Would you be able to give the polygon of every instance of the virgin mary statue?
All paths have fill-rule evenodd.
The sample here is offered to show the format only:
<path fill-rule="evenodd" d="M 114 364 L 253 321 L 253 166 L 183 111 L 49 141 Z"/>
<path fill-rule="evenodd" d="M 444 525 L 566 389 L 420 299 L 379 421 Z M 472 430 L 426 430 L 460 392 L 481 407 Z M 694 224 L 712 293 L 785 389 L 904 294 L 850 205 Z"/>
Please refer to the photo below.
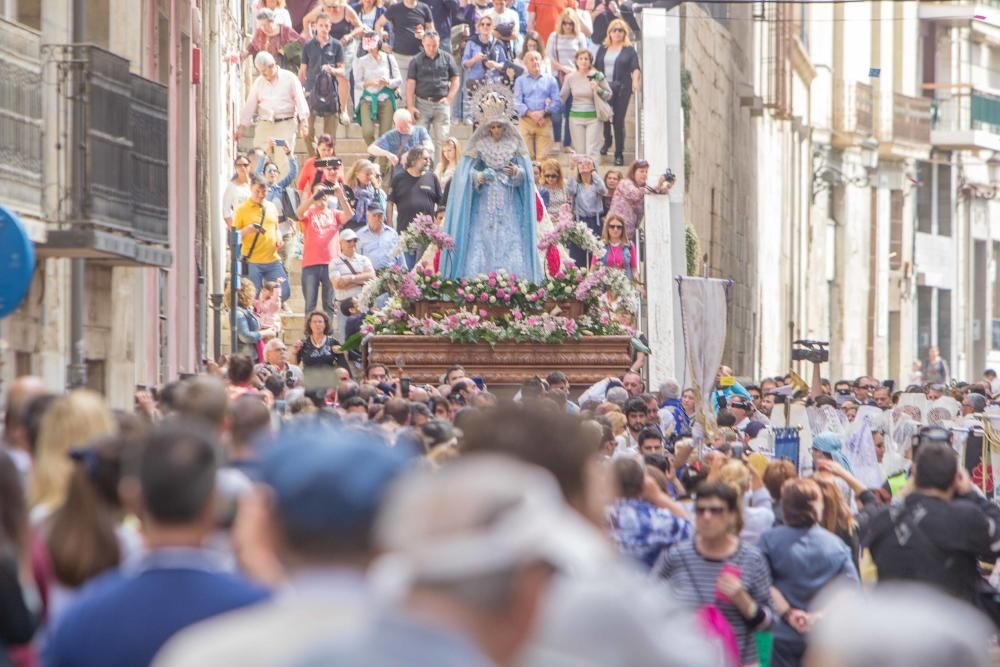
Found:
<path fill-rule="evenodd" d="M 539 284 L 544 278 L 536 237 L 536 213 L 533 175 L 526 145 L 510 118 L 515 106 L 507 91 L 501 84 L 485 84 L 477 92 L 473 100 L 478 129 L 473 133 L 453 179 L 445 217 L 445 230 L 454 240 L 454 249 L 442 252 L 441 271 L 443 276 L 454 279 L 468 278 L 502 269 Z"/>

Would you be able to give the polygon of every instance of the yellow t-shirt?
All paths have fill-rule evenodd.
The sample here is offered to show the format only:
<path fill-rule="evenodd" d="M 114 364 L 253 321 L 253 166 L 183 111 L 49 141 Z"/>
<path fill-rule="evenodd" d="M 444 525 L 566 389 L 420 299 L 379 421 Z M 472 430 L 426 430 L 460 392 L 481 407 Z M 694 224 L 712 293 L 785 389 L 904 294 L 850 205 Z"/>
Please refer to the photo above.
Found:
<path fill-rule="evenodd" d="M 261 206 L 248 199 L 236 209 L 233 219 L 233 227 L 238 230 L 246 229 L 242 235 L 241 256 L 246 256 L 253 245 L 253 253 L 249 258 L 249 262 L 260 264 L 272 263 L 280 260 L 277 250 L 277 245 L 281 238 L 278 228 L 278 211 L 274 204 L 265 200 L 263 205 L 265 210 L 263 225 L 265 233 L 260 235 L 254 247 L 254 240 L 259 234 L 251 227 L 261 222 Z"/>

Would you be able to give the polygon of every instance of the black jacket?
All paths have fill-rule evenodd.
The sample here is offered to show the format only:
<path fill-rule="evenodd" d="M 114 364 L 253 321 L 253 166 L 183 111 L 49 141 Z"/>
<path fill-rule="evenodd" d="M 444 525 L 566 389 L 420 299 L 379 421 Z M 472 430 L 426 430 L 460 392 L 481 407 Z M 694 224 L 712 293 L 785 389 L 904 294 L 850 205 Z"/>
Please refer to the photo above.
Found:
<path fill-rule="evenodd" d="M 982 580 L 978 567 L 978 560 L 994 561 L 1000 554 L 1000 508 L 974 492 L 948 501 L 916 492 L 907 496 L 903 502 L 895 502 L 879 510 L 866 510 L 860 520 L 862 544 L 870 549 L 877 568 L 880 581 L 901 580 L 921 582 L 935 586 L 959 598 L 975 603 Z"/>
<path fill-rule="evenodd" d="M 636 50 L 632 45 L 622 49 L 614 65 L 612 90 L 616 99 L 623 94 L 628 98 L 632 93 L 631 76 L 634 71 L 639 69 L 639 58 Z M 594 67 L 606 75 L 605 66 L 605 56 L 608 49 L 602 45 L 598 50 L 595 58 Z"/>

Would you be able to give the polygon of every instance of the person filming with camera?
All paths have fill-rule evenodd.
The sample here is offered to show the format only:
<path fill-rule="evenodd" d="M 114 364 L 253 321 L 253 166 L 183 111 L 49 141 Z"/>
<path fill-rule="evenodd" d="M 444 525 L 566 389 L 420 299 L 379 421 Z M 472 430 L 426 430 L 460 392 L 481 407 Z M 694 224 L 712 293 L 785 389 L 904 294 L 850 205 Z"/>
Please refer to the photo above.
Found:
<path fill-rule="evenodd" d="M 255 174 L 250 179 L 250 198 L 236 209 L 233 220 L 233 227 L 240 232 L 242 240 L 239 252 L 247 267 L 247 276 L 253 283 L 256 289 L 255 298 L 259 294 L 264 280 L 275 281 L 280 285 L 282 302 L 287 302 L 290 295 L 288 276 L 278 253 L 284 243 L 279 228 L 279 211 L 273 203 L 267 200 L 268 184 L 261 175 Z"/>
<path fill-rule="evenodd" d="M 277 375 L 284 380 L 286 387 L 290 388 L 303 385 L 303 372 L 299 366 L 289 363 L 288 358 L 288 348 L 282 340 L 275 338 L 269 341 L 264 347 L 264 363 L 258 365 L 255 369 L 259 377 L 263 373 L 273 375 Z"/>
<path fill-rule="evenodd" d="M 870 550 L 878 572 L 879 582 L 912 581 L 931 585 L 975 606 L 987 614 L 996 625 L 1000 625 L 1000 608 L 997 603 L 997 593 L 989 587 L 979 570 L 979 561 L 994 562 L 1000 554 L 1000 509 L 976 490 L 949 441 L 950 432 L 938 427 L 926 427 L 916 437 L 911 483 L 915 487 L 900 503 L 881 508 L 867 506 L 860 517 L 862 544 Z"/>

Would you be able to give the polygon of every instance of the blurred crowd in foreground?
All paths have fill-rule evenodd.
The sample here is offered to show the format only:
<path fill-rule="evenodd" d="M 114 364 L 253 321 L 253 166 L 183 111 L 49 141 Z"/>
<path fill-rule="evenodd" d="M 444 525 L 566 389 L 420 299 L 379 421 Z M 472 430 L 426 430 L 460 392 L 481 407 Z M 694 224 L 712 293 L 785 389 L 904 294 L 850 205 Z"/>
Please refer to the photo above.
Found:
<path fill-rule="evenodd" d="M 370 366 L 363 382 L 342 381 L 332 395 L 286 403 L 284 373 L 264 373 L 236 354 L 221 377 L 199 374 L 138 395 L 134 412 L 111 411 L 101 396 L 83 389 L 57 395 L 38 378 L 21 377 L 8 388 L 0 472 L 0 665 L 135 667 L 250 665 L 406 667 L 615 667 L 727 665 L 805 665 L 831 667 L 991 664 L 999 605 L 986 568 L 998 558 L 1000 511 L 972 483 L 950 441 L 921 431 L 910 446 L 906 481 L 895 490 L 872 489 L 855 477 L 834 433 L 813 439 L 811 471 L 774 456 L 762 466 L 751 450 L 726 442 L 702 449 L 664 433 L 661 401 L 630 374 L 603 387 L 602 401 L 569 402 L 564 374 L 527 382 L 514 401 L 501 401 L 456 365 L 435 388 L 408 386 L 408 398 L 384 367 Z M 635 443 L 617 433 L 620 417 Z"/>

